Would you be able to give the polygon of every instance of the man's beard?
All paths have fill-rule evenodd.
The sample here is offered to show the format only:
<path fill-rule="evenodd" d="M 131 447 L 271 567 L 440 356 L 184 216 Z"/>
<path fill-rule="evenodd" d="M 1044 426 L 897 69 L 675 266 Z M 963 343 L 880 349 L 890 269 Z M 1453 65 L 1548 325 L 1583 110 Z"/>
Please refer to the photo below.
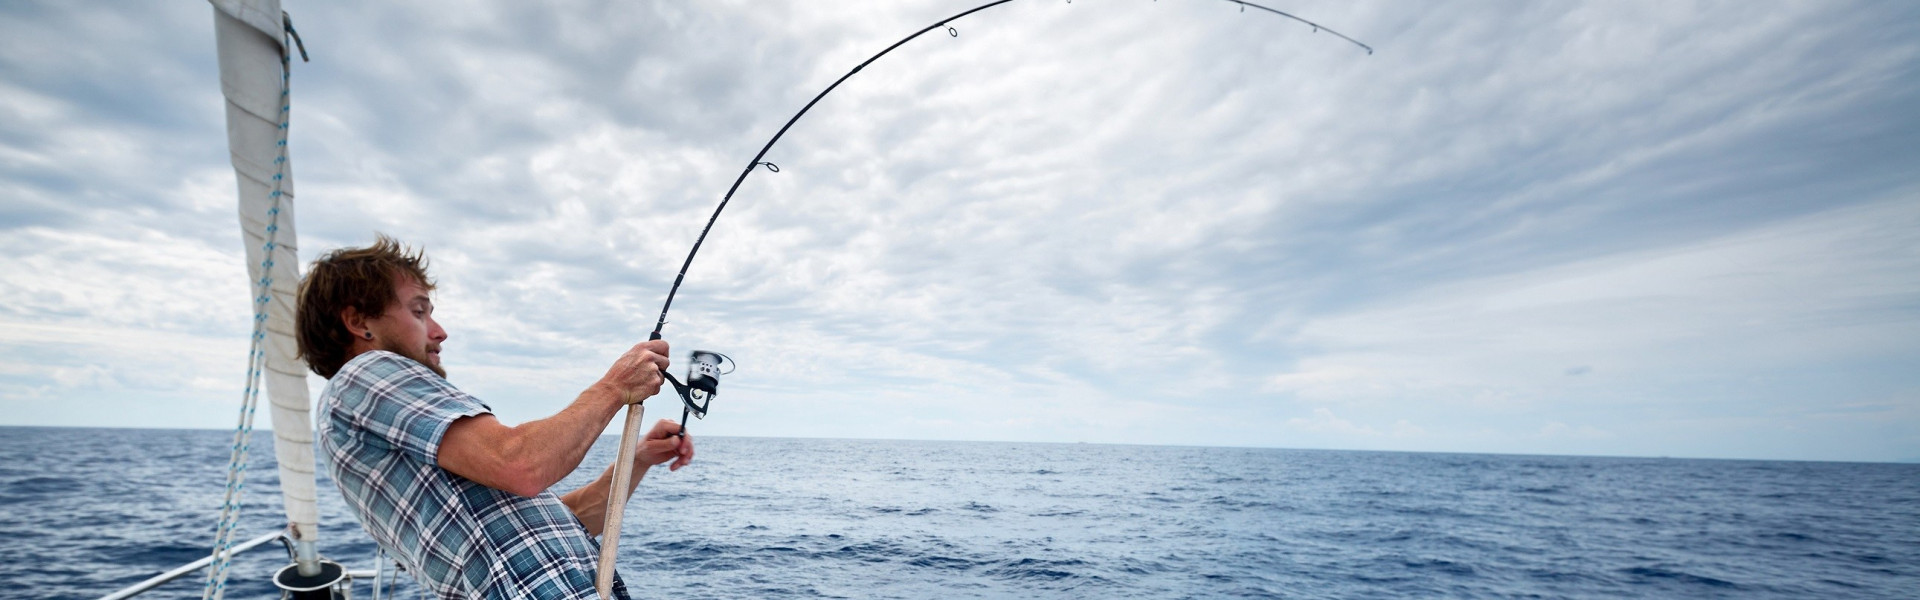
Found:
<path fill-rule="evenodd" d="M 445 379 L 448 375 L 442 366 L 432 361 L 425 349 L 405 349 L 382 343 L 383 349 L 413 360 L 426 367 Z"/>

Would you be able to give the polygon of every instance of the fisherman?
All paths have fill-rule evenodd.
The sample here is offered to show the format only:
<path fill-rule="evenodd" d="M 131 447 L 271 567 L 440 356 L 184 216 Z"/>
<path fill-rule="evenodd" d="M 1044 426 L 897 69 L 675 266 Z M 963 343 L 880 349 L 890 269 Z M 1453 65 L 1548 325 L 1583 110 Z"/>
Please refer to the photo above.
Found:
<path fill-rule="evenodd" d="M 666 341 L 640 342 L 615 361 L 606 374 L 555 415 L 511 427 L 500 422 L 486 404 L 446 382 L 440 355 L 447 333 L 434 318 L 426 257 L 381 234 L 371 247 L 338 249 L 315 260 L 299 288 L 297 338 L 301 357 L 328 382 L 319 402 L 320 442 L 330 457 L 329 471 L 354 514 L 373 539 L 438 598 L 596 599 L 595 567 L 613 473 L 611 467 L 595 481 L 561 496 L 548 489 L 573 471 L 619 409 L 657 394 L 669 363 Z M 687 465 L 694 456 L 693 443 L 673 421 L 662 420 L 645 436 L 633 466 L 635 485 L 650 466 L 671 461 L 670 471 Z M 626 587 L 616 576 L 612 594 L 626 599 Z"/>

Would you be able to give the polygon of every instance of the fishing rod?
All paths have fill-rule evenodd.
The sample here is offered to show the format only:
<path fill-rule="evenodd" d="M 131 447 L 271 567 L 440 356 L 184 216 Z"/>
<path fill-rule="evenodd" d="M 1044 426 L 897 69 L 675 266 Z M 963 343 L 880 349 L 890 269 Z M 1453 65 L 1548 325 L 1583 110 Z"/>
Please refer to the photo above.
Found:
<path fill-rule="evenodd" d="M 950 23 L 1014 0 L 995 0 L 942 19 L 901 39 L 855 66 L 816 95 L 788 120 L 761 148 L 735 179 L 699 234 L 677 273 L 649 339 L 659 340 L 672 304 L 691 264 L 717 220 L 747 177 L 760 167 L 778 173 L 780 167 L 764 159 L 773 146 L 777 144 L 796 122 L 843 83 L 895 49 L 927 33 L 944 27 L 951 38 L 960 35 Z M 703 419 L 717 390 L 720 376 L 732 372 L 719 370 L 721 359 L 732 362 L 730 358 L 715 352 L 697 350 L 692 353 L 686 382 L 682 383 L 670 373 L 662 371 L 663 378 L 673 385 L 683 402 L 681 436 L 689 415 Z M 597 586 L 603 598 L 609 597 L 613 563 L 627 488 L 629 468 L 617 468 L 613 487 L 609 495 L 608 518 L 604 528 Z M 1363 49 L 1370 55 L 1375 51 L 1366 44 L 1317 23 L 1283 11 L 1245 0 L 1222 0 L 1239 5 L 1242 13 L 1250 7 L 1308 25 L 1316 33 L 1324 31 Z M 629 409 L 616 466 L 630 465 L 637 450 L 638 427 L 643 406 L 634 403 Z"/>
<path fill-rule="evenodd" d="M 779 172 L 777 165 L 762 160 L 771 149 L 799 119 L 805 115 L 823 98 L 834 91 L 844 82 L 893 50 L 922 35 L 945 26 L 950 36 L 957 37 L 958 33 L 949 23 L 987 9 L 1014 1 L 1015 0 L 996 0 L 940 20 L 898 41 L 854 67 L 818 94 L 789 119 L 766 143 L 742 171 L 725 194 L 690 250 L 670 289 L 650 339 L 659 339 L 672 303 L 691 263 L 712 227 L 746 178 L 758 167 L 764 166 L 772 172 Z M 1375 49 L 1365 44 L 1324 26 L 1289 13 L 1258 4 L 1241 0 L 1222 0 L 1242 6 L 1242 12 L 1249 6 L 1309 25 L 1316 32 L 1325 31 L 1357 46 L 1371 55 Z"/>
<path fill-rule="evenodd" d="M 945 27 L 950 37 L 958 37 L 958 31 L 949 23 L 1015 0 L 995 0 L 942 19 L 903 38 L 855 66 L 816 95 L 797 112 L 770 138 L 741 171 L 718 204 L 688 253 L 671 286 L 655 326 L 650 335 L 649 340 L 662 339 L 662 331 L 672 304 L 691 264 L 718 218 L 745 180 L 760 166 L 772 172 L 779 172 L 779 166 L 764 160 L 771 148 L 779 142 L 792 126 L 824 98 L 853 76 L 897 48 L 927 33 Z M 717 392 L 718 377 L 732 371 L 718 371 L 718 358 L 731 359 L 717 353 L 695 351 L 686 383 L 682 383 L 668 373 L 662 373 L 683 399 L 683 415 L 680 421 L 683 429 L 689 414 L 703 419 L 712 396 Z M 1263 5 L 1242 0 L 1223 0 L 1240 6 L 1242 13 L 1249 7 L 1277 15 L 1310 26 L 1315 33 L 1325 31 L 1362 49 L 1370 56 L 1375 49 L 1368 45 L 1313 21 Z"/>

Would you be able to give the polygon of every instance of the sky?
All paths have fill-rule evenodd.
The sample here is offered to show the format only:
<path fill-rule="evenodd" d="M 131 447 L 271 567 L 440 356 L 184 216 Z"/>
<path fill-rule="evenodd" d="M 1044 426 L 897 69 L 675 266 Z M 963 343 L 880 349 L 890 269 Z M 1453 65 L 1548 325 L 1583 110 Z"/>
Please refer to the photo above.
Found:
<path fill-rule="evenodd" d="M 1007 3 L 913 41 L 856 75 L 797 122 L 735 196 L 689 271 L 665 330 L 679 371 L 691 349 L 724 351 L 739 363 L 694 435 L 919 439 L 1820 460 L 1920 461 L 1920 109 L 1920 4 L 1905 2 L 1270 2 L 1373 46 L 1373 54 L 1305 25 L 1216 0 Z M 729 184 L 796 109 L 868 55 L 973 4 L 917 0 L 886 2 L 406 2 L 287 3 L 313 60 L 294 64 L 291 149 L 302 260 L 389 233 L 429 254 L 450 379 L 514 423 L 554 414 L 651 329 L 676 268 Z M 0 17 L 0 425 L 232 428 L 243 391 L 250 311 L 208 5 L 195 2 L 7 2 Z M 649 416 L 679 412 L 662 396 Z"/>

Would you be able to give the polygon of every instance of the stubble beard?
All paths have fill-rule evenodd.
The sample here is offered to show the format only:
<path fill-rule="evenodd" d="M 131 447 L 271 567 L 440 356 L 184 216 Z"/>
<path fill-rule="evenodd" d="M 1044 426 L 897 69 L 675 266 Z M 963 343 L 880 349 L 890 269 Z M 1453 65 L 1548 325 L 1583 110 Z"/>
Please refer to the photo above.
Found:
<path fill-rule="evenodd" d="M 411 349 L 394 347 L 388 344 L 381 344 L 386 347 L 381 349 L 397 354 L 415 361 L 445 379 L 447 374 L 443 367 L 432 360 L 426 349 Z"/>

